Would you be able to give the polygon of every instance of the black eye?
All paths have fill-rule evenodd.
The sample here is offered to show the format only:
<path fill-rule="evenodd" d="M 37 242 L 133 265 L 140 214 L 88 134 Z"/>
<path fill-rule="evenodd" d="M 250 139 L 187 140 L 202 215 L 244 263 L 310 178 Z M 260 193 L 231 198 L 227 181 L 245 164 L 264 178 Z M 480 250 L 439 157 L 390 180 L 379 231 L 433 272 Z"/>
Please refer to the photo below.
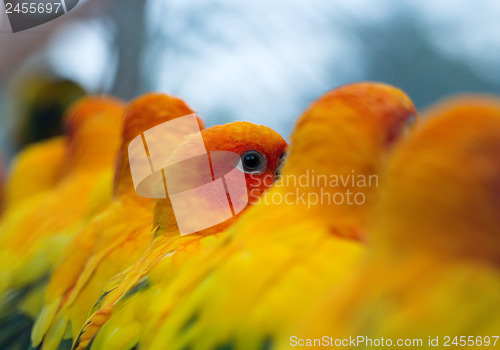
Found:
<path fill-rule="evenodd" d="M 241 156 L 241 160 L 243 168 L 244 171 L 252 173 L 253 172 L 259 172 L 263 170 L 265 168 L 266 164 L 266 160 L 265 156 L 260 153 L 256 151 L 247 151 Z"/>

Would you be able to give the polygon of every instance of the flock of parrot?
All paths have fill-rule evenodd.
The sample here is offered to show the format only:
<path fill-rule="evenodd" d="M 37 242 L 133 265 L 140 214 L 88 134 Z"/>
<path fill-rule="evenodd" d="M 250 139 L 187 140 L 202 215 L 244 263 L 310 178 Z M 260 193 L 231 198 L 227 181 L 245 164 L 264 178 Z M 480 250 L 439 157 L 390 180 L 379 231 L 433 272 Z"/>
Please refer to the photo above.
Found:
<path fill-rule="evenodd" d="M 136 191 L 129 162 L 129 144 L 153 127 L 195 113 L 182 99 L 159 93 L 148 93 L 127 103 L 108 96 L 82 97 L 64 113 L 64 135 L 27 145 L 12 161 L 0 192 L 3 205 L 0 220 L 0 349 L 82 350 L 171 349 L 207 349 L 373 348 L 366 340 L 355 345 L 341 341 L 356 338 L 422 341 L 420 348 L 441 348 L 456 337 L 468 336 L 465 348 L 499 347 L 500 330 L 500 97 L 484 95 L 461 95 L 447 99 L 419 114 L 410 99 L 402 90 L 383 83 L 361 82 L 334 88 L 312 103 L 297 120 L 289 144 L 271 128 L 246 122 L 236 122 L 206 128 L 202 118 L 196 117 L 206 152 L 225 151 L 237 153 L 248 191 L 248 203 L 242 211 L 214 226 L 186 235 L 181 235 L 171 198 L 143 198 Z M 354 176 L 358 178 L 376 177 L 377 183 L 367 187 L 353 181 L 341 181 L 330 187 L 317 182 L 307 185 L 289 179 L 342 177 Z M 357 192 L 364 200 L 360 203 L 323 201 L 345 192 Z M 190 176 L 193 169 L 179 168 L 181 178 Z M 189 137 L 180 147 L 191 147 Z M 302 198 L 322 198 L 312 203 Z M 216 212 L 219 203 L 209 203 Z"/>

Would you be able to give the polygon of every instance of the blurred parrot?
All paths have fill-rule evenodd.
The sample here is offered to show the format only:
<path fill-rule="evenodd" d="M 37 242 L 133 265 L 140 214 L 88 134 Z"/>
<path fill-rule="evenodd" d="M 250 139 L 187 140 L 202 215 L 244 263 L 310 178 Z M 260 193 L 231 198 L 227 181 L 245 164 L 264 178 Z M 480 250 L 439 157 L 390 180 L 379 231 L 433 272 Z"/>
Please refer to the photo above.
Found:
<path fill-rule="evenodd" d="M 277 337 L 288 330 L 328 285 L 350 274 L 362 254 L 365 228 L 369 221 L 371 204 L 376 194 L 376 186 L 357 186 L 349 180 L 331 184 L 335 177 L 359 175 L 368 177 L 379 173 L 387 154 L 398 140 L 410 127 L 417 113 L 411 101 L 402 91 L 387 85 L 375 83 L 359 83 L 340 87 L 324 95 L 310 106 L 298 120 L 291 138 L 291 146 L 280 178 L 272 189 L 268 192 L 216 241 L 188 260 L 184 251 L 165 257 L 152 269 L 148 279 L 143 282 L 142 290 L 126 295 L 111 317 L 94 339 L 91 349 L 130 349 L 137 345 L 142 349 L 258 349 L 272 347 Z M 338 193 L 346 193 L 361 193 L 366 202 L 358 205 L 329 201 Z M 172 266 L 179 266 L 174 274 Z"/>
<path fill-rule="evenodd" d="M 0 151 L 0 216 L 1 216 L 5 206 L 5 196 L 6 198 L 5 191 L 6 193 L 5 184 L 5 174 L 4 161 L 2 153 Z"/>
<path fill-rule="evenodd" d="M 500 347 L 498 339 L 500 294 L 500 99 L 471 95 L 448 99 L 424 113 L 426 121 L 394 154 L 388 165 L 383 182 L 370 244 L 364 263 L 355 277 L 341 288 L 337 288 L 338 293 L 325 295 L 294 334 L 301 339 L 315 339 L 327 335 L 337 339 L 361 336 L 371 339 L 387 338 L 394 346 L 398 340 L 423 343 L 412 343 L 414 348 L 442 348 L 455 345 L 467 349 L 479 349 L 486 345 Z M 372 348 L 369 342 L 363 341 L 355 347 L 363 349 Z M 283 339 L 283 348 L 290 348 L 290 339 Z"/>
<path fill-rule="evenodd" d="M 123 105 L 120 101 L 106 97 L 89 97 L 78 101 L 67 113 L 65 118 L 66 140 L 64 159 L 61 168 L 61 178 L 56 186 L 26 200 L 4 213 L 0 223 L 0 261 L 2 268 L 0 275 L 0 346 L 4 349 L 12 334 L 14 321 L 24 317 L 23 324 L 29 324 L 28 320 L 37 314 L 42 293 L 39 288 L 43 286 L 49 272 L 57 260 L 60 253 L 71 237 L 84 223 L 87 218 L 101 210 L 111 200 L 112 164 L 118 148 L 123 114 Z M 19 306 L 20 310 L 14 311 Z"/>
<path fill-rule="evenodd" d="M 5 207 L 14 207 L 32 196 L 50 189 L 56 185 L 61 178 L 62 167 L 66 150 L 66 140 L 63 135 L 29 145 L 18 154 L 12 162 L 9 169 L 5 187 Z"/>
<path fill-rule="evenodd" d="M 150 229 L 153 217 L 153 199 L 143 198 L 136 194 L 131 174 L 127 147 L 133 139 L 155 126 L 173 119 L 194 113 L 182 100 L 162 94 L 145 94 L 131 102 L 125 112 L 121 146 L 118 153 L 115 170 L 113 201 L 103 212 L 93 218 L 73 239 L 63 252 L 63 258 L 56 267 L 52 275 L 45 295 L 44 306 L 34 326 L 32 336 L 32 346 L 38 346 L 43 341 L 42 349 L 57 349 L 67 328 L 72 327 L 72 333 L 75 337 L 83 325 L 88 312 L 101 293 L 105 284 L 109 279 L 137 261 L 149 244 L 152 237 Z M 202 129 L 204 124 L 199 120 L 199 124 Z M 71 333 L 68 328 L 68 337 L 71 338 Z"/>
<path fill-rule="evenodd" d="M 235 212 L 231 219 L 216 221 L 220 224 L 183 236 L 179 235 L 177 211 L 175 216 L 170 198 L 157 200 L 154 211 L 154 220 L 153 227 L 154 237 L 148 249 L 136 263 L 124 272 L 110 281 L 103 296 L 97 302 L 76 341 L 73 347 L 80 349 L 86 347 L 100 327 L 113 311 L 115 304 L 127 293 L 141 287 L 141 282 L 147 275 L 151 267 L 164 256 L 177 251 L 186 251 L 195 252 L 205 245 L 210 243 L 217 233 L 228 227 L 243 211 Z M 225 192 L 226 196 L 234 204 L 244 202 L 246 207 L 257 201 L 267 188 L 273 184 L 279 166 L 284 154 L 287 144 L 281 136 L 267 127 L 246 122 L 236 122 L 212 127 L 202 131 L 201 135 L 206 148 L 212 160 L 212 170 L 217 173 L 220 163 L 215 163 L 215 155 L 218 151 L 229 152 L 236 155 L 236 159 L 239 164 L 235 171 L 243 176 L 246 191 L 238 192 Z M 196 144 L 189 139 L 172 154 L 173 161 L 180 160 Z M 197 177 L 199 173 L 196 168 L 187 167 L 179 169 L 179 179 L 191 178 L 185 185 L 191 185 L 192 176 Z M 212 214 L 216 216 L 223 213 L 223 206 L 218 202 L 209 198 L 208 203 L 211 208 L 216 208 Z M 202 201 L 201 196 L 195 200 Z"/>
<path fill-rule="evenodd" d="M 21 75 L 21 78 L 16 78 L 13 84 L 13 90 L 10 97 L 14 102 L 13 111 L 16 117 L 17 124 L 15 128 L 12 140 L 16 149 L 19 150 L 30 144 L 64 134 L 63 125 L 63 116 L 65 111 L 75 102 L 86 95 L 85 90 L 77 83 L 71 80 L 51 75 L 36 73 L 35 74 Z"/>

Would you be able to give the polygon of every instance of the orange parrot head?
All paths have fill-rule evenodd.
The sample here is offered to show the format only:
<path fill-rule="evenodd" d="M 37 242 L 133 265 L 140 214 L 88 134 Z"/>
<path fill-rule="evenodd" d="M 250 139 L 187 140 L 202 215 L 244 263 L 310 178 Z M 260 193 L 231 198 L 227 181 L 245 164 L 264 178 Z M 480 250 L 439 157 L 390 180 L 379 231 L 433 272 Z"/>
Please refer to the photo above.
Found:
<path fill-rule="evenodd" d="M 246 122 L 234 122 L 229 124 L 214 126 L 202 131 L 201 135 L 206 152 L 197 157 L 186 160 L 184 155 L 198 153 L 200 139 L 195 136 L 190 138 L 173 153 L 170 160 L 176 164 L 165 172 L 165 181 L 169 198 L 158 201 L 155 211 L 155 220 L 159 227 L 169 226 L 171 231 L 177 231 L 172 227 L 174 212 L 178 225 L 184 224 L 191 231 L 205 234 L 219 232 L 229 225 L 248 205 L 256 202 L 266 189 L 273 185 L 287 145 L 286 141 L 277 133 L 267 127 Z M 199 211 L 200 215 L 196 217 L 194 208 L 206 208 Z M 215 223 L 211 226 L 205 225 L 200 221 Z M 200 231 L 194 228 L 208 226 Z M 179 197 L 182 204 L 176 206 Z M 185 220 L 179 217 L 190 218 Z"/>
<path fill-rule="evenodd" d="M 130 169 L 128 151 L 128 146 L 132 140 L 146 131 L 158 125 L 180 117 L 195 113 L 185 102 L 178 98 L 159 93 L 148 93 L 137 98 L 129 103 L 125 111 L 122 134 L 122 141 L 117 157 L 114 184 L 114 196 L 124 193 L 133 193 L 132 178 L 130 173 Z M 204 129 L 204 124 L 202 120 L 198 118 L 198 124 L 200 129 Z"/>
<path fill-rule="evenodd" d="M 81 169 L 98 168 L 112 164 L 114 158 L 120 142 L 120 131 L 122 127 L 124 106 L 123 102 L 112 97 L 100 96 L 94 96 L 92 97 L 86 97 L 79 100 L 69 108 L 64 117 L 64 124 L 68 142 L 68 151 L 66 157 L 65 169 L 69 170 L 77 168 Z"/>
<path fill-rule="evenodd" d="M 283 168 L 283 183 L 290 195 L 290 202 L 302 203 L 309 215 L 324 221 L 331 227 L 346 226 L 347 235 L 359 236 L 357 225 L 365 226 L 378 183 L 378 175 L 392 146 L 411 129 L 417 115 L 416 109 L 408 96 L 399 89 L 385 84 L 365 82 L 342 86 L 327 93 L 312 104 L 299 119 L 292 135 L 289 154 Z"/>
<path fill-rule="evenodd" d="M 224 151 L 231 152 L 238 157 L 234 161 L 238 161 L 237 170 L 244 174 L 249 191 L 248 196 L 248 200 L 250 204 L 255 202 L 268 188 L 274 184 L 279 168 L 284 160 L 287 143 L 280 135 L 271 129 L 262 125 L 257 125 L 247 122 L 235 122 L 230 124 L 215 126 L 210 128 L 201 133 L 208 152 Z M 222 141 L 219 136 L 222 134 L 226 135 Z M 217 163 L 212 163 L 215 167 Z"/>

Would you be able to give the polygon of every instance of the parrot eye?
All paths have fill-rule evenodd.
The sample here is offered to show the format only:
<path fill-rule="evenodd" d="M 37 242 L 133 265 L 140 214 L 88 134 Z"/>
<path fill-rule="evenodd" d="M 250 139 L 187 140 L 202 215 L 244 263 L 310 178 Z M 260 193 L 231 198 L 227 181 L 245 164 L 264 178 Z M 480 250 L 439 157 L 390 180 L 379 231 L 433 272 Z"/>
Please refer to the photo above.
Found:
<path fill-rule="evenodd" d="M 252 150 L 253 151 L 248 151 L 244 153 L 241 157 L 241 161 L 242 165 L 244 171 L 248 173 L 253 173 L 260 172 L 265 169 L 266 164 L 266 160 L 265 156 L 260 153 L 256 151 Z"/>

